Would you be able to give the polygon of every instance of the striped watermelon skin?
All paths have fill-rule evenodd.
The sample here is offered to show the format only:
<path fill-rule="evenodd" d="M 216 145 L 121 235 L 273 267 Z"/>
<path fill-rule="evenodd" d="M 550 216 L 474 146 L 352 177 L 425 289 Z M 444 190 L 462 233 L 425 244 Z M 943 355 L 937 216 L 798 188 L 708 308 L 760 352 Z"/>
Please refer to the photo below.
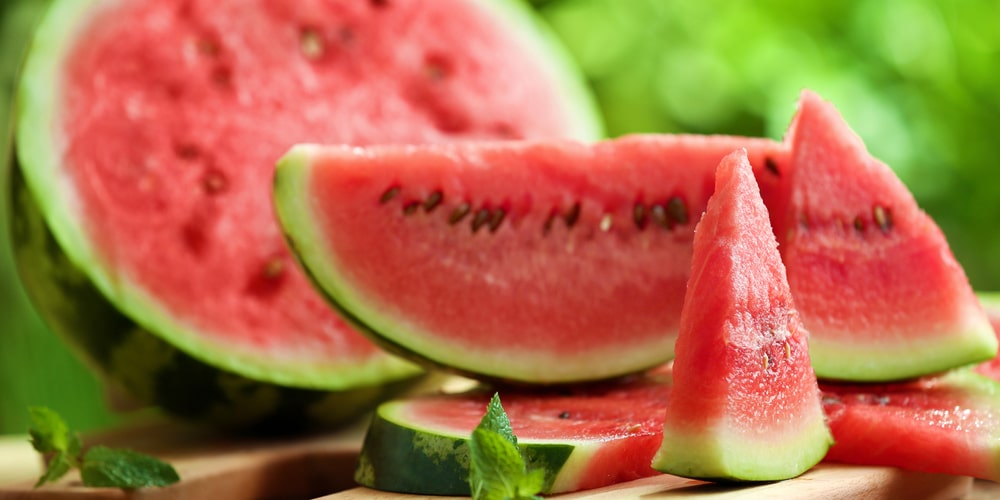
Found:
<path fill-rule="evenodd" d="M 252 433 L 295 432 L 307 429 L 336 427 L 356 418 L 380 402 L 415 386 L 422 379 L 413 378 L 337 391 L 287 387 L 242 376 L 194 357 L 153 334 L 125 315 L 99 292 L 84 272 L 69 260 L 45 223 L 24 184 L 15 161 L 10 176 L 11 224 L 14 255 L 21 280 L 36 309 L 53 331 L 108 384 L 120 388 L 140 405 L 154 405 L 172 415 L 191 420 L 205 422 L 222 429 Z"/>
<path fill-rule="evenodd" d="M 39 26 L 19 80 L 15 121 L 15 159 L 10 183 L 15 253 L 23 282 L 41 317 L 111 384 L 118 384 L 142 404 L 155 405 L 172 415 L 208 421 L 225 428 L 275 431 L 342 424 L 423 379 L 423 370 L 374 346 L 327 307 L 297 269 L 273 220 L 266 188 L 279 152 L 298 139 L 348 143 L 429 142 L 522 136 L 598 138 L 602 127 L 590 94 L 568 56 L 521 1 L 344 2 L 99 0 L 56 0 Z M 350 49 L 364 46 L 392 59 L 386 64 L 371 64 L 372 52 Z M 475 43 L 446 45 L 443 31 Z M 331 92 L 317 84 L 345 85 L 345 92 Z"/>

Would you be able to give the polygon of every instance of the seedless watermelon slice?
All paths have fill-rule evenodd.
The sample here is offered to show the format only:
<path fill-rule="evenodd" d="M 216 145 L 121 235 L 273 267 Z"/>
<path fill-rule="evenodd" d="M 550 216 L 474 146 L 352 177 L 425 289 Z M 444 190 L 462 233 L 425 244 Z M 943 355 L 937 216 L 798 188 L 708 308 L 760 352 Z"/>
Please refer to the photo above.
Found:
<path fill-rule="evenodd" d="M 712 190 L 712 174 L 721 157 L 738 147 L 748 147 L 764 179 L 776 179 L 767 166 L 783 162 L 784 148 L 771 140 L 731 137 L 675 136 L 634 136 L 592 144 L 563 141 L 533 141 L 426 146 L 373 146 L 368 148 L 298 145 L 281 160 L 275 176 L 275 198 L 279 219 L 298 257 L 333 304 L 388 348 L 428 363 L 481 377 L 536 383 L 555 383 L 608 378 L 656 366 L 670 359 L 690 265 L 692 231 Z"/>
<path fill-rule="evenodd" d="M 16 195 L 24 202 L 18 253 L 29 290 L 52 325 L 80 345 L 93 362 L 127 383 L 142 399 L 178 401 L 168 407 L 189 415 L 213 412 L 237 419 L 252 418 L 284 398 L 275 386 L 322 390 L 369 388 L 417 374 L 417 367 L 384 353 L 351 329 L 330 310 L 293 263 L 273 217 L 269 196 L 274 161 L 296 141 L 341 143 L 421 142 L 532 137 L 594 139 L 601 133 L 591 101 L 563 55 L 521 4 L 505 1 L 438 0 L 397 2 L 252 0 L 118 1 L 58 0 L 42 22 L 25 64 L 17 101 L 17 155 L 29 196 Z M 41 225 L 29 220 L 39 210 Z"/>
<path fill-rule="evenodd" d="M 807 338 L 792 299 L 769 219 L 744 151 L 729 154 L 717 168 L 715 190 L 695 231 L 691 277 L 684 303 L 673 368 L 674 384 L 666 411 L 662 446 L 653 461 L 653 467 L 666 473 L 700 479 L 762 481 L 787 479 L 801 474 L 820 461 L 832 441 L 823 419 L 816 378 L 810 365 Z"/>
<path fill-rule="evenodd" d="M 804 92 L 788 138 L 793 155 L 789 170 L 787 211 L 775 227 L 793 295 L 807 329 L 811 332 L 810 349 L 814 368 L 819 377 L 852 380 L 879 381 L 913 377 L 989 359 L 997 354 L 997 341 L 959 263 L 955 259 L 941 231 L 926 213 L 920 210 L 908 190 L 887 166 L 871 157 L 858 137 L 850 130 L 833 107 L 811 92 Z"/>

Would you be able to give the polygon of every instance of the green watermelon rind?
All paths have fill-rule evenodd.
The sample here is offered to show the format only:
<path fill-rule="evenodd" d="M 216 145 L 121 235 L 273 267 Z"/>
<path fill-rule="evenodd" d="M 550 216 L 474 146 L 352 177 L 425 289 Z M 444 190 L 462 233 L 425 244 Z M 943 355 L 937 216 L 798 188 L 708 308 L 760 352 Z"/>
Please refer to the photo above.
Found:
<path fill-rule="evenodd" d="M 23 170 L 25 182 L 55 239 L 73 265 L 82 271 L 100 294 L 127 316 L 141 323 L 143 329 L 161 337 L 187 355 L 206 363 L 251 379 L 305 389 L 342 390 L 412 378 L 422 372 L 417 366 L 394 356 L 379 354 L 377 358 L 360 363 L 328 363 L 304 364 L 293 357 L 283 360 L 247 352 L 234 351 L 231 346 L 212 343 L 195 329 L 172 316 L 128 276 L 114 274 L 104 265 L 84 230 L 84 222 L 70 179 L 60 175 L 60 155 L 67 145 L 58 132 L 58 94 L 60 66 L 81 26 L 101 9 L 117 5 L 117 0 L 63 1 L 53 3 L 36 31 L 21 76 L 15 103 L 15 150 Z M 584 83 L 550 33 L 518 2 L 491 2 L 479 0 L 504 22 L 548 64 L 553 80 L 563 89 L 573 128 L 571 132 L 585 138 L 597 138 L 602 132 L 595 102 L 587 92 Z"/>
<path fill-rule="evenodd" d="M 436 339 L 434 334 L 402 318 L 388 316 L 363 296 L 363 291 L 356 289 L 341 271 L 346 267 L 339 263 L 337 254 L 325 245 L 327 239 L 317 222 L 319 216 L 311 208 L 308 194 L 312 160 L 330 145 L 300 144 L 291 148 L 278 162 L 274 179 L 274 198 L 276 212 L 287 242 L 301 266 L 330 305 L 339 310 L 341 315 L 386 350 L 433 368 L 479 379 L 534 385 L 551 385 L 608 379 L 637 372 L 660 365 L 665 361 L 665 354 L 673 351 L 674 336 L 665 335 L 648 343 L 616 347 L 613 356 L 605 351 L 593 351 L 577 354 L 525 351 L 517 346 L 476 353 L 474 368 L 467 368 L 468 352 Z M 346 154 L 348 147 L 331 146 Z M 540 368 L 544 371 L 544 377 L 535 375 Z"/>
<path fill-rule="evenodd" d="M 201 361 L 145 329 L 123 314 L 98 291 L 89 277 L 70 261 L 43 220 L 15 161 L 8 176 L 13 254 L 21 281 L 34 306 L 50 328 L 98 375 L 107 387 L 118 387 L 141 404 L 157 406 L 172 415 L 211 423 L 223 429 L 256 432 L 292 432 L 306 428 L 325 428 L 338 426 L 358 418 L 382 401 L 402 393 L 421 383 L 422 376 L 357 386 L 341 390 L 298 388 L 253 379 Z"/>
<path fill-rule="evenodd" d="M 32 42 L 22 73 L 15 104 L 17 123 L 15 132 L 16 152 L 26 184 L 52 233 L 73 264 L 84 272 L 99 291 L 128 316 L 190 355 L 208 363 L 253 379 L 291 386 L 337 390 L 408 378 L 421 372 L 415 366 L 400 359 L 386 355 L 360 363 L 316 363 L 308 366 L 297 359 L 276 359 L 254 353 L 235 351 L 232 346 L 210 342 L 209 336 L 175 318 L 128 275 L 114 275 L 103 263 L 85 231 L 86 224 L 70 179 L 60 173 L 60 155 L 66 146 L 64 138 L 59 136 L 58 105 L 59 69 L 74 40 L 78 28 L 98 9 L 106 7 L 112 3 L 61 1 L 54 4 L 41 23 Z"/>
<path fill-rule="evenodd" d="M 363 444 L 354 480 L 360 485 L 384 491 L 433 495 L 453 495 L 466 496 L 470 494 L 468 482 L 470 460 L 468 442 L 473 429 L 448 428 L 433 422 L 423 422 L 406 412 L 408 400 L 402 399 L 381 404 L 374 414 Z M 589 460 L 600 450 L 603 443 L 599 440 L 576 440 L 569 436 L 565 439 L 541 440 L 518 438 L 518 444 L 525 456 L 528 468 L 539 468 L 545 471 L 545 480 L 542 494 L 551 494 L 578 490 L 581 483 L 586 480 L 585 473 Z"/>

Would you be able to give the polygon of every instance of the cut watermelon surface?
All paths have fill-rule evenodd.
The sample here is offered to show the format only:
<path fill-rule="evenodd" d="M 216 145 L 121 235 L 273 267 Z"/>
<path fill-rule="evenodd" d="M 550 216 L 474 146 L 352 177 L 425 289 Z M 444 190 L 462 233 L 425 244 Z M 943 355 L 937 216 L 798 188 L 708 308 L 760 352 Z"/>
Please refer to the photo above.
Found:
<path fill-rule="evenodd" d="M 500 396 L 529 468 L 543 468 L 546 475 L 544 495 L 594 488 L 654 475 L 650 461 L 660 441 L 662 412 L 670 386 L 669 369 L 658 369 L 648 374 L 577 389 L 567 388 L 552 391 L 501 389 Z M 360 485 L 386 491 L 434 495 L 469 495 L 469 437 L 483 415 L 491 395 L 488 388 L 482 387 L 470 392 L 395 400 L 381 405 L 373 417 L 362 449 L 356 479 Z"/>
<path fill-rule="evenodd" d="M 415 375 L 417 367 L 386 354 L 345 324 L 322 300 L 290 257 L 270 206 L 270 182 L 274 163 L 293 143 L 313 141 L 351 144 L 435 142 L 536 137 L 594 139 L 601 133 L 592 102 L 565 57 L 523 6 L 515 2 L 442 0 L 399 2 L 279 1 L 55 1 L 33 41 L 17 94 L 16 156 L 30 195 L 19 218 L 39 210 L 44 226 L 25 221 L 15 223 L 31 232 L 17 252 L 32 262 L 21 267 L 32 296 L 52 325 L 83 346 L 97 364 L 133 381 L 132 386 L 158 385 L 156 369 L 177 363 L 173 355 L 149 356 L 167 346 L 190 358 L 214 388 L 217 367 L 239 380 L 229 392 L 238 393 L 247 379 L 309 389 L 338 390 L 371 386 Z M 112 353 L 135 330 L 155 333 L 157 339 L 136 340 L 138 350 Z M 42 282 L 60 281 L 89 284 L 62 294 Z M 67 303 L 102 303 L 71 318 Z M 140 360 L 145 355 L 149 362 L 121 361 L 128 369 L 113 368 L 111 358 Z M 119 333 L 102 335 L 94 324 L 112 324 Z M 29 247 L 28 240 L 49 242 L 54 248 Z M 147 386 L 143 391 L 158 400 L 160 390 Z M 124 314 L 110 319 L 97 310 Z M 257 401 L 277 398 L 267 391 Z"/>
<path fill-rule="evenodd" d="M 887 384 L 823 384 L 823 403 L 828 422 L 836 441 L 825 460 L 837 462 L 896 466 L 918 471 L 970 476 L 997 481 L 1000 476 L 1000 384 L 969 369 L 959 369 L 940 376 Z"/>
<path fill-rule="evenodd" d="M 787 479 L 801 474 L 821 460 L 830 444 L 830 435 L 824 423 L 816 378 L 810 365 L 807 336 L 794 305 L 767 212 L 744 151 L 729 154 L 717 168 L 715 190 L 695 231 L 691 277 L 687 288 L 673 366 L 674 384 L 666 409 L 662 446 L 653 461 L 653 468 L 675 475 L 713 480 L 764 481 Z"/>
<path fill-rule="evenodd" d="M 910 378 L 989 359 L 997 354 L 997 341 L 959 263 L 955 259 L 943 234 L 928 215 L 920 210 L 909 191 L 888 167 L 869 155 L 859 137 L 850 130 L 833 106 L 813 93 L 805 92 L 787 138 L 791 151 L 786 200 L 775 206 L 785 214 L 775 226 L 793 295 L 805 325 L 811 334 L 810 347 L 813 364 L 818 377 L 872 381 Z"/>
<path fill-rule="evenodd" d="M 274 190 L 278 217 L 295 252 L 330 302 L 388 348 L 430 364 L 482 377 L 543 384 L 607 378 L 646 369 L 670 360 L 690 267 L 692 231 L 713 189 L 713 171 L 722 157 L 737 148 L 748 148 L 764 185 L 777 189 L 773 166 L 784 161 L 782 144 L 767 140 L 716 136 L 632 136 L 593 144 L 570 141 L 546 141 L 354 148 L 341 146 L 300 145 L 285 155 L 277 167 Z"/>
<path fill-rule="evenodd" d="M 971 476 L 994 481 L 1000 479 L 1000 441 L 996 437 L 997 421 L 1000 417 L 1000 384 L 964 369 L 915 381 L 876 384 L 839 384 L 820 382 L 822 405 L 835 442 L 824 458 L 824 462 L 894 467 L 925 472 Z M 672 376 L 668 366 L 645 375 L 608 384 L 556 391 L 498 389 L 519 444 L 532 465 L 544 468 L 551 486 L 542 493 L 554 493 L 593 488 L 657 474 L 648 464 L 661 446 L 664 407 L 669 404 Z M 360 485 L 380 490 L 426 495 L 469 495 L 467 440 L 483 415 L 494 388 L 481 387 L 465 393 L 420 396 L 394 400 L 380 406 L 373 418 L 364 442 L 356 478 Z"/>

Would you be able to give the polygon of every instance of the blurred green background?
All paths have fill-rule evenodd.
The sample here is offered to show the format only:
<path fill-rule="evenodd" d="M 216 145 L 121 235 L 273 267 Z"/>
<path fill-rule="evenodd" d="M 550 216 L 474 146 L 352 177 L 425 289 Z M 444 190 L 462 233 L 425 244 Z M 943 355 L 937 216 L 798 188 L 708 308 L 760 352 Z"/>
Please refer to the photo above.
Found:
<path fill-rule="evenodd" d="M 779 138 L 787 126 L 801 88 L 812 88 L 834 103 L 876 156 L 890 164 L 944 231 L 976 290 L 1000 290 L 1000 266 L 994 258 L 1000 251 L 1000 188 L 997 184 L 1000 119 L 1000 0 L 881 0 L 841 2 L 682 0 L 536 0 L 532 4 L 563 40 L 584 71 L 597 96 L 611 137 L 631 132 L 681 132 L 741 134 Z M 6 207 L 4 203 L 0 256 L 0 432 L 25 432 L 28 405 L 45 404 L 63 413 L 73 425 L 84 430 L 108 425 L 115 420 L 96 381 L 41 323 L 21 291 L 11 259 Z M 9 158 L 10 93 L 25 42 L 47 2 L 39 0 L 0 0 L 0 139 L 0 158 Z"/>

